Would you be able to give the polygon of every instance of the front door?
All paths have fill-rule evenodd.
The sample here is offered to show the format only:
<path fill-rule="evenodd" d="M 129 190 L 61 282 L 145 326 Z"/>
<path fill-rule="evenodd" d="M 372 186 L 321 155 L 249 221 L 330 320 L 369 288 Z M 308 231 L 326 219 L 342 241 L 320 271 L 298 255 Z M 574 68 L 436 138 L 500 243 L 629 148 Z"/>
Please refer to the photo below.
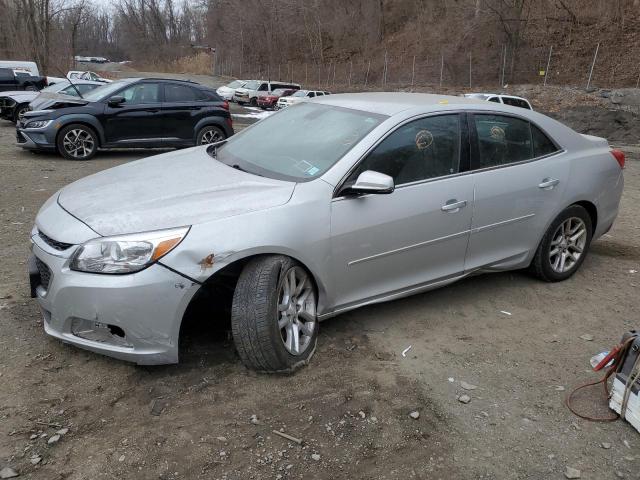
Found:
<path fill-rule="evenodd" d="M 338 197 L 333 200 L 331 215 L 332 244 L 331 257 L 336 307 L 344 307 L 453 277 L 463 272 L 473 207 L 473 178 L 463 173 L 467 169 L 466 128 L 465 116 L 450 114 L 421 118 L 402 125 L 383 140 L 356 168 L 346 182 L 353 182 L 362 171 L 372 170 L 392 176 L 397 187 L 393 193 Z"/>
<path fill-rule="evenodd" d="M 562 193 L 567 183 L 569 167 L 558 147 L 536 126 L 521 118 L 506 115 L 472 114 L 469 123 L 472 128 L 471 165 L 475 182 L 475 208 L 465 268 L 471 270 L 483 267 L 508 268 L 525 260 L 532 250 L 537 248 L 541 234 L 545 230 L 562 198 Z"/>
<path fill-rule="evenodd" d="M 146 145 L 161 144 L 164 134 L 160 111 L 162 105 L 160 84 L 155 82 L 142 82 L 129 86 L 115 95 L 124 97 L 125 101 L 119 105 L 111 106 L 108 103 L 105 107 L 104 120 L 104 128 L 107 143 L 112 144 L 129 145 L 142 144 Z"/>

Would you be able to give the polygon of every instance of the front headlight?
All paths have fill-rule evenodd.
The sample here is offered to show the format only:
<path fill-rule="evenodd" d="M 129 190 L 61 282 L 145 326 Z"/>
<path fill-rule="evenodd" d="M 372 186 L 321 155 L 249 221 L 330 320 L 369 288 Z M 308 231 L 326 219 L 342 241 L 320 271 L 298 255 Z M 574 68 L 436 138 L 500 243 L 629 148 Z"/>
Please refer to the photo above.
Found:
<path fill-rule="evenodd" d="M 70 270 L 92 273 L 115 274 L 133 273 L 145 268 L 161 258 L 172 250 L 179 244 L 189 231 L 189 227 L 182 227 L 173 229 L 93 239 L 81 245 L 74 254 L 70 263 Z"/>
<path fill-rule="evenodd" d="M 36 121 L 32 121 L 28 122 L 25 126 L 25 128 L 43 128 L 48 126 L 52 121 L 53 120 L 38 120 Z"/>

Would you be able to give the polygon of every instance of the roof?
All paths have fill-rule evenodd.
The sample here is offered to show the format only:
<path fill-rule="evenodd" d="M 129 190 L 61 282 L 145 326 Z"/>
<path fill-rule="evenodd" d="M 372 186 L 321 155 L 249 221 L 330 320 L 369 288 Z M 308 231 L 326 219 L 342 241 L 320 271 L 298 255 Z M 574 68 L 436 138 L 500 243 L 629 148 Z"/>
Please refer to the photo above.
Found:
<path fill-rule="evenodd" d="M 319 103 L 382 114 L 390 116 L 406 110 L 421 106 L 431 106 L 436 111 L 439 107 L 449 109 L 453 106 L 458 105 L 462 107 L 470 105 L 486 104 L 480 100 L 456 96 L 415 93 L 375 92 L 368 93 L 334 94 L 328 96 L 318 97 L 312 101 Z"/>

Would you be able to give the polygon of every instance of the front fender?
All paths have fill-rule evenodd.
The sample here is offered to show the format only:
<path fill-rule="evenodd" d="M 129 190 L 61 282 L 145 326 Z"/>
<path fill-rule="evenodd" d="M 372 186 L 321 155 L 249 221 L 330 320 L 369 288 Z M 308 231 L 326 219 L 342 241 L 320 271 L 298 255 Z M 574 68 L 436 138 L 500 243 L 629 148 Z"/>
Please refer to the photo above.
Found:
<path fill-rule="evenodd" d="M 89 114 L 75 113 L 68 114 L 63 115 L 54 120 L 54 124 L 56 128 L 56 133 L 62 128 L 73 123 L 82 123 L 91 126 L 98 134 L 101 146 L 106 143 L 104 130 L 101 124 L 95 116 Z"/>

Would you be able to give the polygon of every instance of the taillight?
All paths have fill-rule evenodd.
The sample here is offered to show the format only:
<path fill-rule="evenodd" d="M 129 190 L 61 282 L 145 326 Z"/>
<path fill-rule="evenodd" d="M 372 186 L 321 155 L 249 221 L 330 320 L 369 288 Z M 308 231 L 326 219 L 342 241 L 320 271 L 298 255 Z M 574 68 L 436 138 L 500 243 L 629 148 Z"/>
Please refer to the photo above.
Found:
<path fill-rule="evenodd" d="M 223 107 L 225 110 L 229 110 L 229 102 L 226 100 L 225 99 L 223 103 Z"/>
<path fill-rule="evenodd" d="M 614 157 L 622 170 L 625 166 L 625 155 L 621 150 L 615 149 L 611 149 L 611 153 Z"/>

